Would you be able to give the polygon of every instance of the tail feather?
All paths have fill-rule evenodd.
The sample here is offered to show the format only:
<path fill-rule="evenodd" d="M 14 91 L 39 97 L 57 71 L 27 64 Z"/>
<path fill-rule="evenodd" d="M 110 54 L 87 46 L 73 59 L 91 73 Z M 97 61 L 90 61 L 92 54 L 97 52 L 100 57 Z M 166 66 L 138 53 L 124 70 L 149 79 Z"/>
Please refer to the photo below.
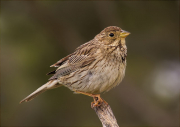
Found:
<path fill-rule="evenodd" d="M 21 101 L 20 102 L 20 103 L 25 102 L 27 102 L 35 98 L 35 97 L 49 89 L 57 88 L 58 87 L 62 85 L 58 84 L 58 81 L 56 80 L 52 80 L 48 82 L 47 83 L 40 87 L 28 96 Z"/>

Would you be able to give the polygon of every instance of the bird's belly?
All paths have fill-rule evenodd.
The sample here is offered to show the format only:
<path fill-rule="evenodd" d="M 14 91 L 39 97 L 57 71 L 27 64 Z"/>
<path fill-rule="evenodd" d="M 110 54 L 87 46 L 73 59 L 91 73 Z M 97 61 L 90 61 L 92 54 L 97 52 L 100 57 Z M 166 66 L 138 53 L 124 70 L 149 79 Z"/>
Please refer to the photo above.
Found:
<path fill-rule="evenodd" d="M 66 77 L 66 82 L 62 82 L 60 83 L 67 87 L 73 91 L 81 91 L 83 92 L 95 94 L 110 90 L 112 88 L 119 84 L 122 80 L 125 74 L 125 64 L 104 64 L 102 64 L 106 62 L 101 61 L 103 62 L 96 64 L 90 66 L 89 69 L 86 69 L 80 70 L 69 75 L 67 79 Z M 102 68 L 97 68 L 100 67 Z"/>
<path fill-rule="evenodd" d="M 125 73 L 125 66 L 118 64 L 120 65 L 116 65 L 106 66 L 107 67 L 102 66 L 102 70 L 97 74 L 95 74 L 95 75 L 91 81 L 92 81 L 91 84 L 91 88 L 94 90 L 90 92 L 93 93 L 101 93 L 105 91 L 109 91 L 112 88 L 116 86 L 121 82 L 124 77 Z"/>

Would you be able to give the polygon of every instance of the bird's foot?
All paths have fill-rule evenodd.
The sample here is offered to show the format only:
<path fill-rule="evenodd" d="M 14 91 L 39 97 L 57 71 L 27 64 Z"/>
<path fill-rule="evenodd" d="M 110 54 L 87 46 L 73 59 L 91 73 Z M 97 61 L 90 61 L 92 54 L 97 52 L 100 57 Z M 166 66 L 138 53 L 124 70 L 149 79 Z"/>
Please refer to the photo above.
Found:
<path fill-rule="evenodd" d="M 104 104 L 108 105 L 108 103 L 100 97 L 100 94 L 96 94 L 98 95 L 93 95 L 94 102 L 91 102 L 91 108 L 97 107 L 101 106 L 102 103 L 106 103 Z"/>

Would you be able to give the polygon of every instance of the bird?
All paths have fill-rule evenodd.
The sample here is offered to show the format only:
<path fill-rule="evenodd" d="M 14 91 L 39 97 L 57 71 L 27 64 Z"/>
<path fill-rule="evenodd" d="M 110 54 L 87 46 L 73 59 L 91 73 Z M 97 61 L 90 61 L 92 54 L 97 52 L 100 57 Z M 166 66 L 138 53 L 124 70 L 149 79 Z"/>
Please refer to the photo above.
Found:
<path fill-rule="evenodd" d="M 130 33 L 130 32 L 123 30 L 119 27 L 115 26 L 109 26 L 104 29 L 91 40 L 88 42 L 83 44 L 76 48 L 74 52 L 61 59 L 54 64 L 49 67 L 57 67 L 57 69 L 53 71 L 48 73 L 47 75 L 53 75 L 47 82 L 21 101 L 20 103 L 29 101 L 33 99 L 40 94 L 50 89 L 53 89 L 61 86 L 65 86 L 75 93 L 79 94 L 83 94 L 88 96 L 93 97 L 94 101 L 91 103 L 91 107 L 99 106 L 100 103 L 105 102 L 100 96 L 100 94 L 108 91 L 114 87 L 120 84 L 125 75 L 126 65 L 127 52 L 127 48 L 125 39 Z"/>

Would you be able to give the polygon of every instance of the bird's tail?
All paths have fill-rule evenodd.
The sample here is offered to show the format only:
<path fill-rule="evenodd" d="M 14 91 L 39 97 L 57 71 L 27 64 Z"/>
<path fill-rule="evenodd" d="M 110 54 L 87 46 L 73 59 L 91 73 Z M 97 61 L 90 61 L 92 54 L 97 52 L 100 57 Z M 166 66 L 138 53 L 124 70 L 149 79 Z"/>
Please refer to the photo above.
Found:
<path fill-rule="evenodd" d="M 25 102 L 27 102 L 33 99 L 40 94 L 46 91 L 46 90 L 56 88 L 61 86 L 63 85 L 58 84 L 58 81 L 56 80 L 51 80 L 45 84 L 37 89 L 37 90 L 32 93 L 21 101 L 20 102 L 20 103 Z"/>

